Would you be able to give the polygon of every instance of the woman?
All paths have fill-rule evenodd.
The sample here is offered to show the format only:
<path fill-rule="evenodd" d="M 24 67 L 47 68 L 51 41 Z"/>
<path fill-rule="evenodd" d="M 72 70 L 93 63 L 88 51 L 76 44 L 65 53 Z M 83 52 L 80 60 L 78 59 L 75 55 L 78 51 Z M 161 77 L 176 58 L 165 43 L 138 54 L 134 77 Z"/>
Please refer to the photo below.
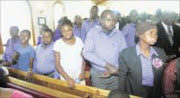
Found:
<path fill-rule="evenodd" d="M 68 87 L 73 88 L 75 87 L 74 84 L 75 83 L 85 84 L 85 81 L 83 81 L 85 76 L 85 62 L 81 54 L 84 45 L 80 38 L 74 36 L 73 33 L 73 26 L 71 21 L 67 19 L 64 20 L 63 19 L 60 28 L 63 36 L 64 37 L 56 41 L 53 49 L 55 53 L 55 66 L 58 73 L 61 74 L 60 79 L 62 80 L 66 80 L 67 82 Z"/>
<path fill-rule="evenodd" d="M 165 53 L 162 49 L 151 46 L 156 43 L 158 37 L 157 34 L 157 30 L 156 25 L 149 22 L 143 22 L 139 24 L 138 24 L 137 28 L 136 35 L 139 39 L 139 41 L 136 46 L 128 48 L 122 51 L 119 58 L 119 89 L 128 93 L 129 94 L 140 96 L 146 98 L 161 98 L 161 93 L 162 78 L 164 69 L 164 65 L 166 61 L 166 57 Z"/>

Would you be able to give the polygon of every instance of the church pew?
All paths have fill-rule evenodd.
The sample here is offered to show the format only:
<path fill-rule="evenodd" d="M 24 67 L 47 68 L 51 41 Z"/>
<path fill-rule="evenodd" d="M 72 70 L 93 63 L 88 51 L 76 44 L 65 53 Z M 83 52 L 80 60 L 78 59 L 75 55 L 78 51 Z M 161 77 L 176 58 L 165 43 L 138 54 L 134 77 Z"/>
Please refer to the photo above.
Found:
<path fill-rule="evenodd" d="M 54 98 L 54 97 L 46 94 L 35 91 L 24 87 L 13 84 L 14 83 L 7 82 L 6 84 L 5 82 L 5 87 L 8 88 L 12 88 L 26 93 L 29 94 L 35 98 Z"/>
<path fill-rule="evenodd" d="M 29 82 L 46 87 L 52 89 L 63 92 L 74 95 L 81 97 L 96 98 L 106 98 L 108 95 L 110 91 L 109 90 L 105 90 L 101 89 L 88 86 L 84 86 L 79 84 L 75 84 L 75 89 L 70 89 L 67 87 L 67 83 L 66 82 L 61 80 L 55 79 L 41 75 L 35 74 L 34 73 L 32 81 Z M 26 77 L 26 72 L 25 72 L 11 68 L 8 68 L 10 72 L 11 75 L 15 77 L 19 76 L 18 77 L 18 79 L 20 79 L 24 80 L 25 75 Z M 131 98 L 140 98 L 135 96 L 134 96 L 130 95 Z"/>
<path fill-rule="evenodd" d="M 19 86 L 30 89 L 31 90 L 36 91 L 36 93 L 40 92 L 47 95 L 51 96 L 55 98 L 83 98 L 81 97 L 70 94 L 59 91 L 45 87 L 38 85 L 34 84 L 24 81 L 14 78 L 10 76 L 9 75 L 7 79 L 8 83 L 9 83 Z"/>

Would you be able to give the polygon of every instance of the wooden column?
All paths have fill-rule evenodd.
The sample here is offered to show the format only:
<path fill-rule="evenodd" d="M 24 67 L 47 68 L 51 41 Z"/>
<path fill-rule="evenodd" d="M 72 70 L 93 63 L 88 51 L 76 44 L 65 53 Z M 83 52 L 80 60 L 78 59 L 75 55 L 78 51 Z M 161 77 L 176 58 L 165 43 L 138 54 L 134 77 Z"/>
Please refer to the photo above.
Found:
<path fill-rule="evenodd" d="M 0 33 L 0 54 L 3 54 L 3 45 L 1 35 Z"/>

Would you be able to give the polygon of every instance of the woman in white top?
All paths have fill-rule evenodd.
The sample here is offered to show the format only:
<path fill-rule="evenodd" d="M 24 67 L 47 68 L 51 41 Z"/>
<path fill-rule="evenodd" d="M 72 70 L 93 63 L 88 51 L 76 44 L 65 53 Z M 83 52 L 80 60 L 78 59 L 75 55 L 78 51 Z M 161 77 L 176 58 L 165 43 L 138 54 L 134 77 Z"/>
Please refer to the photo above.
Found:
<path fill-rule="evenodd" d="M 80 38 L 73 36 L 73 26 L 71 21 L 67 19 L 63 20 L 60 27 L 63 36 L 64 37 L 56 41 L 53 49 L 55 53 L 55 62 L 56 70 L 61 74 L 60 79 L 62 80 L 66 80 L 68 85 L 70 88 L 74 88 L 74 84 L 76 79 L 84 80 L 85 74 L 85 62 L 82 57 L 81 53 L 84 45 Z M 85 82 L 84 83 L 85 85 Z"/>

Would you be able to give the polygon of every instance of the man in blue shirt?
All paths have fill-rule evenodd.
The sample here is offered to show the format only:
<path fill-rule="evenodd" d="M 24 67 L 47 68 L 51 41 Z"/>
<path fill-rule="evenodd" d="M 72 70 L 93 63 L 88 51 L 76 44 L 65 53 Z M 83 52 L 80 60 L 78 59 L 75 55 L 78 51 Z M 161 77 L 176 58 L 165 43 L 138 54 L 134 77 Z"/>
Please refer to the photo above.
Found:
<path fill-rule="evenodd" d="M 22 31 L 21 31 L 20 35 L 21 43 L 18 47 L 16 51 L 21 54 L 20 55 L 20 56 L 18 60 L 16 65 L 14 65 L 15 68 L 20 70 L 27 71 L 32 71 L 34 57 L 35 55 L 35 51 L 31 45 L 29 45 L 29 40 L 31 36 L 31 34 L 29 30 L 24 30 Z"/>
<path fill-rule="evenodd" d="M 19 32 L 19 30 L 17 26 L 13 26 L 11 27 L 10 28 L 10 34 L 12 38 L 8 39 L 7 43 L 6 44 L 6 49 L 4 55 L 3 53 L 3 57 L 2 57 L 5 62 L 11 62 L 12 60 L 12 56 L 15 51 L 17 48 L 17 46 L 19 46 L 21 42 L 20 43 L 20 38 L 18 34 Z"/>
<path fill-rule="evenodd" d="M 91 78 L 92 86 L 104 89 L 108 89 L 110 90 L 119 88 L 118 87 L 118 77 L 115 75 L 113 75 L 118 73 L 118 58 L 120 53 L 123 49 L 127 47 L 125 40 L 123 35 L 119 30 L 115 29 L 116 20 L 114 14 L 111 10 L 106 10 L 102 12 L 100 22 L 101 20 L 101 26 L 99 27 L 92 28 L 88 33 L 83 52 L 83 55 L 86 60 L 90 61 L 91 65 L 92 65 L 91 72 Z M 107 75 L 105 74 L 110 74 L 108 77 L 104 78 L 105 77 L 101 78 L 101 76 Z"/>
<path fill-rule="evenodd" d="M 82 37 L 81 39 L 82 35 L 81 37 L 82 29 L 82 20 L 81 16 L 77 15 L 74 17 L 74 21 L 73 32 L 74 36 L 76 36 L 80 38 L 82 41 Z"/>
<path fill-rule="evenodd" d="M 92 6 L 92 9 L 91 7 L 89 14 L 90 12 L 90 18 L 89 18 L 83 22 L 82 27 L 82 32 L 81 37 L 83 42 L 85 42 L 87 34 L 91 28 L 96 27 L 94 26 L 99 26 L 100 24 L 98 17 L 97 19 L 98 15 L 98 10 L 99 10 L 97 6 Z"/>
<path fill-rule="evenodd" d="M 42 42 L 41 44 L 37 46 L 35 59 L 34 60 L 34 64 L 33 69 L 35 72 L 35 73 L 44 75 L 48 76 L 53 77 L 53 74 L 55 70 L 55 66 L 54 55 L 53 50 L 52 50 L 54 45 L 54 41 L 52 40 L 53 36 L 53 31 L 50 29 L 45 29 L 42 33 Z"/>
<path fill-rule="evenodd" d="M 133 10 L 131 11 L 129 17 L 130 15 L 130 19 L 131 23 L 126 25 L 126 26 L 123 27 L 122 32 L 124 35 L 125 39 L 127 43 L 127 46 L 130 47 L 135 46 L 136 45 L 135 40 L 136 26 L 138 22 L 138 12 L 135 10 Z"/>

